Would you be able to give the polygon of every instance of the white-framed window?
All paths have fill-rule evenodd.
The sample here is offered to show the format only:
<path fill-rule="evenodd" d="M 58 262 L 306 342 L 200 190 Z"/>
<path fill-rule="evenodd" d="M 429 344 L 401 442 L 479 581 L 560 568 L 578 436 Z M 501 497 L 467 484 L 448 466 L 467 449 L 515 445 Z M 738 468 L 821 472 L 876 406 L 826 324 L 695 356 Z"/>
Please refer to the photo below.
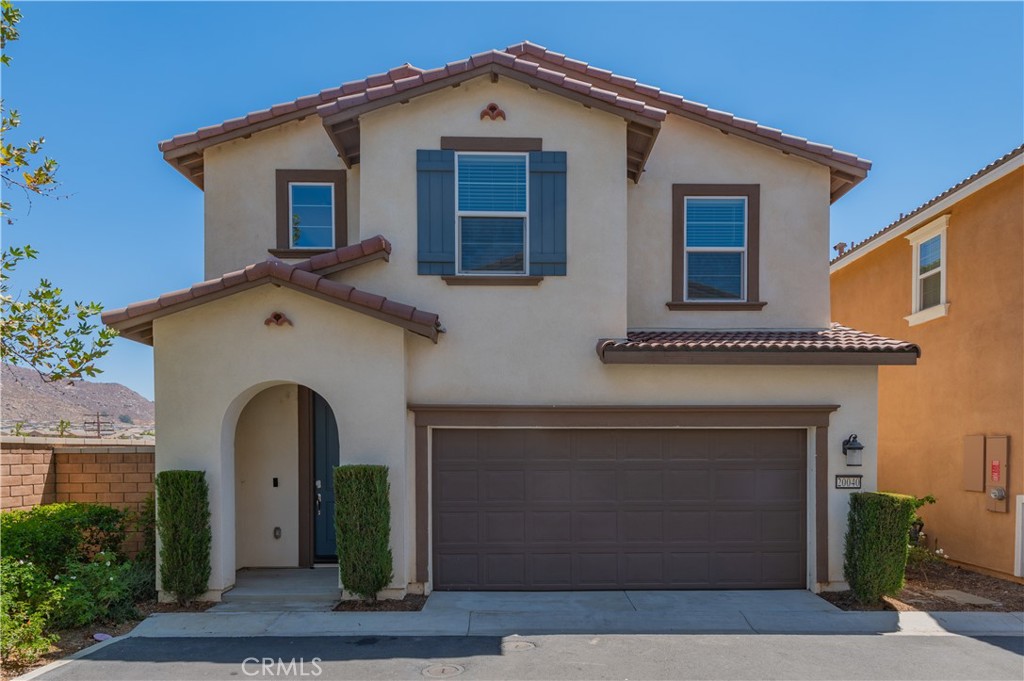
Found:
<path fill-rule="evenodd" d="M 747 234 L 748 199 L 744 196 L 685 196 L 683 209 L 684 249 L 684 301 L 691 302 L 741 301 L 746 300 Z"/>
<path fill-rule="evenodd" d="M 289 247 L 295 249 L 330 249 L 335 247 L 335 207 L 334 184 L 329 182 L 290 182 L 288 186 L 290 226 Z"/>
<path fill-rule="evenodd" d="M 529 168 L 528 153 L 458 152 L 456 156 L 456 252 L 457 275 L 525 275 L 528 271 L 528 213 L 529 207 L 528 186 Z"/>
<path fill-rule="evenodd" d="M 912 305 L 911 314 L 905 318 L 911 326 L 946 315 L 948 308 L 946 293 L 947 265 L 946 240 L 946 232 L 949 216 L 945 215 L 906 236 L 912 247 Z"/>

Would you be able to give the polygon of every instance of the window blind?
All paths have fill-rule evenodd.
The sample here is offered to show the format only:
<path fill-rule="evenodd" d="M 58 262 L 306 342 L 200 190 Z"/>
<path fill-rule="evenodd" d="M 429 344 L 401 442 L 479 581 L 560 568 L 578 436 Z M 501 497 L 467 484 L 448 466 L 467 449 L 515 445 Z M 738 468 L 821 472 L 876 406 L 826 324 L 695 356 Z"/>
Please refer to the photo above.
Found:
<path fill-rule="evenodd" d="M 686 198 L 686 247 L 745 247 L 745 200 L 741 198 Z"/>
<path fill-rule="evenodd" d="M 520 155 L 459 154 L 458 159 L 458 210 L 463 211 L 496 212 L 521 212 L 526 210 L 527 183 L 526 172 L 526 156 Z"/>

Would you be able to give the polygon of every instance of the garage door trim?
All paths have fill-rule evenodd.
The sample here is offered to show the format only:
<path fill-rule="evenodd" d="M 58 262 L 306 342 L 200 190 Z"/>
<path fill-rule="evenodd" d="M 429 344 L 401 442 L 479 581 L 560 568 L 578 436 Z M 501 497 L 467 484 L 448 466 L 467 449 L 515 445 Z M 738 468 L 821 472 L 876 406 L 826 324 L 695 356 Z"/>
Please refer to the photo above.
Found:
<path fill-rule="evenodd" d="M 814 443 L 815 471 L 815 527 L 816 549 L 815 562 L 817 582 L 827 581 L 829 572 L 828 548 L 828 426 L 831 413 L 839 409 L 839 405 L 766 405 L 612 406 L 574 405 L 570 406 L 409 404 L 408 408 L 415 416 L 416 540 L 416 580 L 424 584 L 429 581 L 429 519 L 430 515 L 429 466 L 430 427 L 484 428 L 489 427 L 516 428 L 794 428 L 817 428 Z"/>

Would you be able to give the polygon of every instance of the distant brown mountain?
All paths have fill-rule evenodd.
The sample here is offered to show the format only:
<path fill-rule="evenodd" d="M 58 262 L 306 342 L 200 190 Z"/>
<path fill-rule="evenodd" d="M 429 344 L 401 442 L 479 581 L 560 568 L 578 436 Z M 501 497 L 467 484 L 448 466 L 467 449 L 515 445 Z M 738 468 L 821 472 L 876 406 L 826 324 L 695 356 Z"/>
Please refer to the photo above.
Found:
<path fill-rule="evenodd" d="M 122 384 L 78 380 L 73 384 L 44 382 L 35 370 L 3 364 L 0 368 L 0 413 L 4 435 L 9 434 L 16 423 L 23 423 L 22 430 L 29 434 L 33 431 L 50 435 L 56 430 L 56 424 L 62 419 L 71 422 L 71 434 L 86 433 L 85 421 L 98 413 L 105 415 L 102 420 L 111 422 L 116 434 L 150 431 L 154 422 L 154 403 Z"/>

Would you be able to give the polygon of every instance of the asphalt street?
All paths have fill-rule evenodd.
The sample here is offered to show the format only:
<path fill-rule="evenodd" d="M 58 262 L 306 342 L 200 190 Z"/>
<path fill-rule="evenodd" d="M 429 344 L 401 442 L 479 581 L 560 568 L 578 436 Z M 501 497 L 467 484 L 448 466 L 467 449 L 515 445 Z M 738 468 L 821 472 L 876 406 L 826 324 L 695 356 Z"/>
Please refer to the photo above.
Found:
<path fill-rule="evenodd" d="M 388 637 L 130 638 L 119 640 L 37 677 L 49 681 L 119 681 L 288 679 L 420 679 L 426 678 L 575 680 L 594 679 L 898 679 L 902 681 L 953 679 L 1024 679 L 1024 637 L 995 637 L 876 635 L 546 635 L 522 637 Z"/>

